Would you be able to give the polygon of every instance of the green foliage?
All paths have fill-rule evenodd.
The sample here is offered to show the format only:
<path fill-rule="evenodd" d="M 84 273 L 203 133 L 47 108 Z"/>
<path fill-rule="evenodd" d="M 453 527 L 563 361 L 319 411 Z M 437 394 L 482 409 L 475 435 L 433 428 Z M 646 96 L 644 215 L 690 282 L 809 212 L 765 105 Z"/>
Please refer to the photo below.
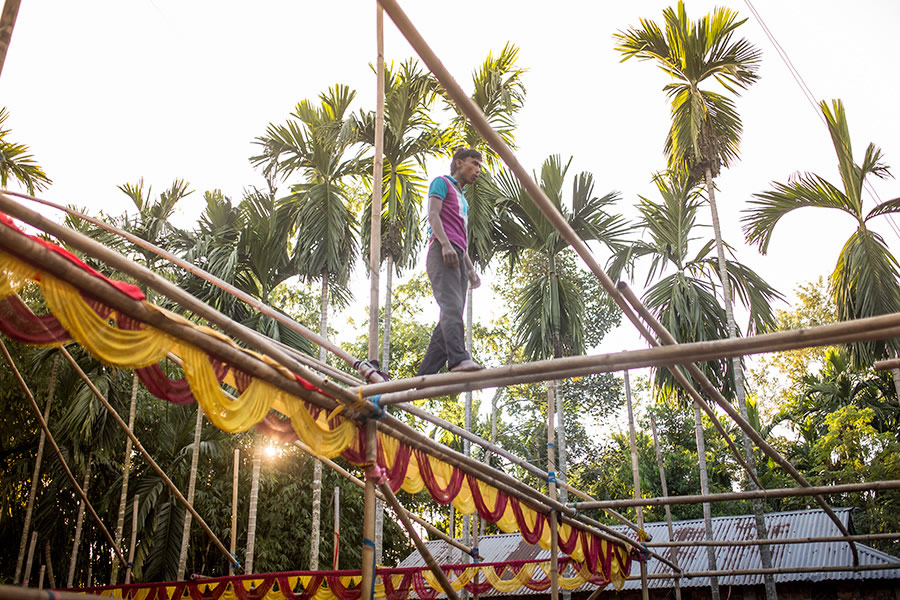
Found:
<path fill-rule="evenodd" d="M 28 146 L 10 141 L 6 138 L 12 131 L 3 127 L 10 114 L 5 106 L 0 109 L 0 186 L 7 188 L 10 177 L 24 186 L 29 194 L 33 194 L 37 191 L 42 190 L 49 186 L 52 182 L 31 154 Z"/>
<path fill-rule="evenodd" d="M 874 217 L 900 212 L 900 199 L 888 200 L 864 214 L 862 193 L 866 178 L 870 176 L 885 178 L 889 176 L 888 166 L 883 163 L 880 149 L 870 142 L 859 165 L 854 163 L 846 113 L 841 100 L 833 100 L 831 109 L 824 100 L 819 104 L 828 126 L 837 157 L 843 190 L 816 174 L 805 173 L 787 183 L 772 182 L 773 189 L 755 195 L 742 221 L 747 242 L 758 245 L 761 252 L 766 253 L 776 226 L 783 216 L 799 208 L 812 207 L 836 209 L 848 214 L 857 222 L 857 229 L 844 244 L 830 279 L 830 289 L 839 322 L 885 314 L 900 312 L 900 265 L 881 236 L 869 228 L 869 223 Z M 876 360 L 900 353 L 900 341 L 891 339 L 886 341 L 859 342 L 848 345 L 850 358 L 855 368 L 864 368 Z"/>

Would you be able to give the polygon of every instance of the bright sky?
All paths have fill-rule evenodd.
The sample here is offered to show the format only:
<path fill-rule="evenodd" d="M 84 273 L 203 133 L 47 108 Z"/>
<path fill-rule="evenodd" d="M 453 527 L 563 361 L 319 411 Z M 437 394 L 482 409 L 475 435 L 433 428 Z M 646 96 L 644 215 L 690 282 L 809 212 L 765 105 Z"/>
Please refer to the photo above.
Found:
<path fill-rule="evenodd" d="M 219 188 L 236 200 L 246 187 L 264 183 L 246 160 L 256 151 L 251 142 L 272 122 L 283 122 L 298 100 L 314 97 L 333 83 L 345 83 L 358 90 L 356 110 L 374 104 L 375 2 L 260 2 L 155 0 L 72 2 L 68 0 L 24 0 L 0 81 L 14 140 L 27 143 L 55 183 L 45 195 L 52 200 L 115 213 L 132 207 L 116 186 L 142 177 L 159 193 L 176 178 L 186 179 L 196 191 L 183 206 L 185 226 L 200 213 L 203 190 Z M 661 89 L 669 79 L 650 63 L 620 62 L 610 36 L 646 17 L 660 22 L 665 1 L 596 2 L 472 1 L 442 2 L 407 0 L 402 3 L 409 16 L 464 87 L 485 55 L 511 41 L 521 47 L 520 64 L 529 69 L 525 82 L 528 94 L 517 135 L 522 163 L 535 169 L 548 154 L 575 155 L 574 169 L 594 172 L 599 194 L 614 189 L 623 192 L 622 212 L 631 215 L 637 194 L 653 197 L 652 173 L 665 167 L 661 148 L 669 123 L 668 103 Z M 743 245 L 738 218 L 751 194 L 798 171 L 812 170 L 839 184 L 829 135 L 743 1 L 688 0 L 687 11 L 695 19 L 720 3 L 749 18 L 741 33 L 764 51 L 760 81 L 737 102 L 745 124 L 741 161 L 718 179 L 724 237 L 739 250 L 737 255 L 788 296 L 797 284 L 828 274 L 855 223 L 844 214 L 801 210 L 778 225 L 768 257 Z M 794 0 L 790 2 L 757 0 L 756 8 L 818 99 L 844 99 L 857 158 L 870 140 L 882 147 L 887 163 L 900 169 L 896 28 L 900 23 L 900 4 L 893 0 Z M 400 61 L 414 54 L 386 16 L 386 59 Z M 900 185 L 893 180 L 874 184 L 883 201 L 900 195 Z M 633 335 L 610 339 L 610 349 L 643 347 Z M 895 248 L 899 238 L 881 218 L 873 225 Z M 476 319 L 486 317 L 487 306 L 476 301 Z M 444 160 L 429 177 L 441 174 Z"/>

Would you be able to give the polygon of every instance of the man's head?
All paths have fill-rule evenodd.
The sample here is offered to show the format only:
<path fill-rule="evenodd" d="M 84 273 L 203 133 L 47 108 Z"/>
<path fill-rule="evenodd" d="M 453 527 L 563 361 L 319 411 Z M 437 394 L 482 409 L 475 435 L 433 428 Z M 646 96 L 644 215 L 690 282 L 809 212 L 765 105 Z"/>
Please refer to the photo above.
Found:
<path fill-rule="evenodd" d="M 474 183 L 480 173 L 481 167 L 482 155 L 476 150 L 470 148 L 460 147 L 455 150 L 452 159 L 450 169 L 450 174 L 458 180 L 462 186 Z"/>

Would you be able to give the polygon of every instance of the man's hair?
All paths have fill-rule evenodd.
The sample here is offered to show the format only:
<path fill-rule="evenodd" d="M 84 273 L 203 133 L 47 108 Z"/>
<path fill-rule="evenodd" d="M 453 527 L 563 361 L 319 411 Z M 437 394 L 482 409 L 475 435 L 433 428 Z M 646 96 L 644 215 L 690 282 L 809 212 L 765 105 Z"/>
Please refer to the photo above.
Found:
<path fill-rule="evenodd" d="M 474 149 L 461 146 L 456 148 L 455 148 L 450 167 L 450 174 L 453 175 L 456 171 L 456 160 L 464 160 L 468 158 L 475 158 L 482 161 L 482 156 L 480 152 Z"/>

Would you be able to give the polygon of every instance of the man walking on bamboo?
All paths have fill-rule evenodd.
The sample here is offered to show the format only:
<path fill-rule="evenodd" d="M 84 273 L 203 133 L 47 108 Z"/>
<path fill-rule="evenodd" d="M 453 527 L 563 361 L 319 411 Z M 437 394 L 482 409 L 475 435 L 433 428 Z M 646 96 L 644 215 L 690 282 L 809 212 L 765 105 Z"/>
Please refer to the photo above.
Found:
<path fill-rule="evenodd" d="M 446 364 L 452 372 L 476 371 L 485 368 L 472 360 L 465 348 L 463 314 L 468 284 L 474 289 L 480 287 L 481 281 L 467 252 L 468 204 L 463 192 L 464 186 L 475 182 L 480 172 L 482 157 L 475 149 L 459 148 L 453 154 L 449 176 L 442 176 L 433 180 L 429 189 L 428 218 L 431 232 L 426 265 L 434 296 L 440 309 L 440 316 L 417 374 L 424 375 L 436 373 Z"/>

